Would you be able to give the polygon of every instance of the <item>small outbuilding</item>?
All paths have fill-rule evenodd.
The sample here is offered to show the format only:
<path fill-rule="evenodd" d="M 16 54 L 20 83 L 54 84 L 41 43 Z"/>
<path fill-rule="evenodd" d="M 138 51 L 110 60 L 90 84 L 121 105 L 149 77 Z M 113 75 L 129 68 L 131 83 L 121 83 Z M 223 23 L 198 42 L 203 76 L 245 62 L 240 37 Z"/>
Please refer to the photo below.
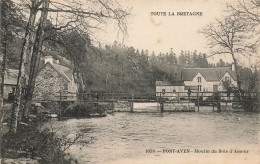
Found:
<path fill-rule="evenodd" d="M 170 99 L 176 99 L 179 97 L 177 96 L 183 96 L 181 95 L 185 93 L 180 93 L 180 92 L 184 92 L 185 87 L 184 82 L 177 82 L 161 81 L 156 81 L 156 97 L 158 97 Z M 179 95 L 178 94 L 179 92 Z"/>
<path fill-rule="evenodd" d="M 17 83 L 17 81 L 19 70 L 13 69 L 7 69 L 5 70 L 4 81 L 4 89 L 3 87 L 4 91 L 4 100 L 13 100 L 13 97 L 16 89 Z M 23 95 L 26 91 L 26 85 L 27 83 L 28 75 L 26 74 L 25 78 L 22 79 L 24 83 L 24 85 L 22 89 L 22 90 Z M 1 79 L 0 77 L 0 84 L 2 80 Z"/>

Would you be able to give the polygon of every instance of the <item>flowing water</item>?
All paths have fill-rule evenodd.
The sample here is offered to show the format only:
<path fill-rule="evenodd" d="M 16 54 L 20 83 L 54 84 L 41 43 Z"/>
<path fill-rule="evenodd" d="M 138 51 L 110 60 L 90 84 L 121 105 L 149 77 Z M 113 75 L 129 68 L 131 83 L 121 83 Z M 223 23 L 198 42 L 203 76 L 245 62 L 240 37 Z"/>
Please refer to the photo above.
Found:
<path fill-rule="evenodd" d="M 72 138 L 78 134 L 82 136 L 67 150 L 82 163 L 124 163 L 127 161 L 130 163 L 141 163 L 149 159 L 150 163 L 159 163 L 166 158 L 170 161 L 175 161 L 179 157 L 193 157 L 196 162 L 196 157 L 206 156 L 204 157 L 211 157 L 217 154 L 212 154 L 211 150 L 247 150 L 249 153 L 242 153 L 247 159 L 250 154 L 255 156 L 259 159 L 259 149 L 260 127 L 259 123 L 260 114 L 253 113 L 235 112 L 222 112 L 220 113 L 202 110 L 199 112 L 147 113 L 118 113 L 110 114 L 106 117 L 98 118 L 91 118 L 69 119 L 61 121 L 51 121 L 52 128 L 56 131 L 58 135 L 63 135 Z M 171 149 L 186 149 L 192 152 L 186 154 L 173 153 Z M 217 152 L 219 158 L 231 153 Z M 201 150 L 200 153 L 194 153 L 195 149 Z M 202 153 L 205 149 L 211 152 L 206 153 Z"/>

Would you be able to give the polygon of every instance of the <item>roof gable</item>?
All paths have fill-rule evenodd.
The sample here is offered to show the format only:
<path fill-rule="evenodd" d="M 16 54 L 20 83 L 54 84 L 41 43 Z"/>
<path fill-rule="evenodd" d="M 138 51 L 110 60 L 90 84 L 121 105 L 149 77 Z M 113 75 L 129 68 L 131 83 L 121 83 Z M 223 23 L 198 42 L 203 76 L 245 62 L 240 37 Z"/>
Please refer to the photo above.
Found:
<path fill-rule="evenodd" d="M 226 80 L 224 78 L 227 73 L 234 81 L 237 81 L 233 78 L 235 77 L 236 78 L 235 74 L 234 77 L 229 73 L 231 72 L 225 72 L 222 77 L 221 80 Z"/>
<path fill-rule="evenodd" d="M 72 78 L 73 74 L 71 72 L 71 74 L 69 73 L 70 71 L 73 72 L 67 67 L 56 64 L 52 64 L 49 62 L 47 62 L 39 71 L 39 72 L 45 67 L 48 65 L 51 67 L 58 73 L 67 81 L 69 82 L 73 80 Z"/>
<path fill-rule="evenodd" d="M 17 85 L 17 80 L 19 72 L 19 70 L 15 69 L 5 69 L 5 73 L 4 82 L 5 85 Z M 25 74 L 25 76 L 28 80 L 28 74 Z M 27 80 L 26 81 L 27 83 Z"/>
<path fill-rule="evenodd" d="M 226 72 L 228 72 L 233 79 L 234 80 L 236 81 L 236 77 L 234 72 L 233 71 L 232 72 L 230 67 L 218 67 L 214 68 L 188 68 L 182 69 L 182 74 L 184 82 L 185 81 L 192 81 L 197 74 L 199 73 L 208 81 L 220 81 Z"/>
<path fill-rule="evenodd" d="M 207 79 L 199 72 L 198 71 L 192 79 L 193 80 L 197 77 L 201 77 L 205 79 L 207 82 Z"/>

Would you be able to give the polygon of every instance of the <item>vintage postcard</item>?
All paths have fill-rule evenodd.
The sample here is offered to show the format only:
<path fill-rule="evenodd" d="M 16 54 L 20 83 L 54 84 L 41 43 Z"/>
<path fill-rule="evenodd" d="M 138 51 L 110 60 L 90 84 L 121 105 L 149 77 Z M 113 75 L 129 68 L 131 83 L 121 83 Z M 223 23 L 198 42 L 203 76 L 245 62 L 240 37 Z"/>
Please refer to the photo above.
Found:
<path fill-rule="evenodd" d="M 12 164 L 24 163 L 83 164 L 216 164 L 222 163 L 247 164 L 260 164 L 260 158 L 260 0 L 82 0 L 1 0 L 1 55 L 0 136 L 1 146 L 0 157 L 1 163 Z"/>

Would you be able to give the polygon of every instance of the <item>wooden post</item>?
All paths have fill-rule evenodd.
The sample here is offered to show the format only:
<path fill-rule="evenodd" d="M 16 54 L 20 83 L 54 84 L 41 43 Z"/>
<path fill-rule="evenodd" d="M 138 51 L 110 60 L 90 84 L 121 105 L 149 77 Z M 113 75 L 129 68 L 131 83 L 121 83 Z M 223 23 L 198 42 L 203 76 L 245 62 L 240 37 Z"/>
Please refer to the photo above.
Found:
<path fill-rule="evenodd" d="M 215 99 L 215 95 L 213 91 L 213 105 L 212 103 L 213 107 L 213 113 L 214 111 L 214 107 Z"/>
<path fill-rule="evenodd" d="M 243 108 L 244 110 L 245 108 L 245 100 L 244 102 L 245 96 L 242 96 Z"/>
<path fill-rule="evenodd" d="M 176 95 L 178 95 L 177 100 L 178 98 L 178 104 L 180 100 L 179 91 L 178 94 Z"/>
<path fill-rule="evenodd" d="M 217 103 L 218 101 L 218 111 L 220 112 L 221 111 L 221 107 L 220 98 L 219 96 Z"/>
<path fill-rule="evenodd" d="M 131 112 L 133 112 L 134 104 L 134 93 L 132 93 L 131 108 Z"/>
<path fill-rule="evenodd" d="M 199 113 L 199 92 L 197 92 L 197 101 L 198 111 Z"/>
<path fill-rule="evenodd" d="M 219 113 L 221 110 L 220 98 L 221 98 L 219 93 L 217 91 L 217 108 Z"/>
<path fill-rule="evenodd" d="M 114 102 L 114 91 L 112 94 L 112 111 L 114 111 L 114 105 L 115 107 Z"/>
<path fill-rule="evenodd" d="M 160 108 L 161 112 L 164 112 L 164 103 L 162 101 L 160 104 Z"/>

